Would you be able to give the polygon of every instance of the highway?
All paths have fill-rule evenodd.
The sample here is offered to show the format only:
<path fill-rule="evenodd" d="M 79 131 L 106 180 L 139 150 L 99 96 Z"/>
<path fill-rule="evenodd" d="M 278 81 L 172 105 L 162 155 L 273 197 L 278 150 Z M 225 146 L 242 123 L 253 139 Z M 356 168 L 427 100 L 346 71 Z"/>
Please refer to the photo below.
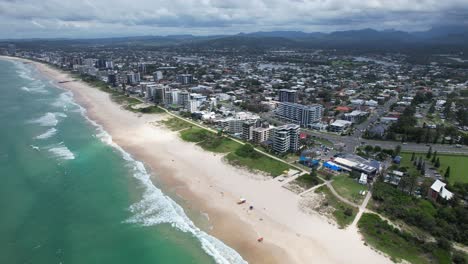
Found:
<path fill-rule="evenodd" d="M 458 149 L 455 144 L 451 145 L 445 144 L 425 144 L 423 143 L 419 144 L 410 142 L 404 143 L 399 142 L 395 141 L 373 140 L 359 138 L 354 136 L 342 136 L 335 134 L 304 129 L 302 132 L 314 136 L 325 139 L 334 143 L 334 144 L 341 143 L 345 143 L 344 151 L 349 152 L 353 152 L 356 146 L 365 145 L 379 146 L 386 149 L 394 149 L 397 145 L 401 146 L 403 151 L 414 152 L 427 152 L 427 151 L 431 145 L 433 151 L 437 151 L 438 153 L 455 154 L 459 154 L 468 155 L 468 146 L 462 146 Z"/>

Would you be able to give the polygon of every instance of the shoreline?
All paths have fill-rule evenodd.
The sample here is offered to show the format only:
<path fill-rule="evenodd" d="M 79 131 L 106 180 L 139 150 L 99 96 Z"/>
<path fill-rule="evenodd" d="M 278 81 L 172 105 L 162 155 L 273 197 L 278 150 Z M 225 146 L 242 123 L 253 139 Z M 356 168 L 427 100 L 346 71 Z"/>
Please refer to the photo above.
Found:
<path fill-rule="evenodd" d="M 330 224 L 321 216 L 314 214 L 306 214 L 299 209 L 299 196 L 281 187 L 278 182 L 270 178 L 262 180 L 256 175 L 243 169 L 236 168 L 225 163 L 222 159 L 222 155 L 205 151 L 196 145 L 182 141 L 176 133 L 162 126 L 156 126 L 150 123 L 167 118 L 166 114 L 151 114 L 139 115 L 125 110 L 111 100 L 108 94 L 79 81 L 64 83 L 57 82 L 69 79 L 68 75 L 43 64 L 29 60 L 8 57 L 9 60 L 15 59 L 32 63 L 43 75 L 52 80 L 60 87 L 72 92 L 76 101 L 87 110 L 88 117 L 101 125 L 112 136 L 113 141 L 150 168 L 152 177 L 163 184 L 163 190 L 169 189 L 188 204 L 191 210 L 207 213 L 213 230 L 204 230 L 235 250 L 246 260 L 251 263 L 390 263 L 390 260 L 365 245 L 355 227 L 342 230 Z M 249 202 L 245 205 L 235 204 L 241 196 Z M 266 238 L 263 243 L 256 242 L 259 236 Z M 250 204 L 254 205 L 254 211 L 247 210 Z"/>

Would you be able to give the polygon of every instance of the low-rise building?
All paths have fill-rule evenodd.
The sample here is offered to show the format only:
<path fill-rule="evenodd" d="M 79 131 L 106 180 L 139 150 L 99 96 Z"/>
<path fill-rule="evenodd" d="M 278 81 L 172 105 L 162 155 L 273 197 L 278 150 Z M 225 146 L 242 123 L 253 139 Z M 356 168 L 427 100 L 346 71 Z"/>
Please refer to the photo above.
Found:
<path fill-rule="evenodd" d="M 330 132 L 334 132 L 339 133 L 345 132 L 352 124 L 352 122 L 344 120 L 337 120 L 330 124 L 329 129 Z"/>
<path fill-rule="evenodd" d="M 436 180 L 431 186 L 428 191 L 428 197 L 434 200 L 436 200 L 440 197 L 443 199 L 448 200 L 452 199 L 453 195 L 453 193 L 446 189 L 446 183 L 443 182 L 439 180 Z"/>

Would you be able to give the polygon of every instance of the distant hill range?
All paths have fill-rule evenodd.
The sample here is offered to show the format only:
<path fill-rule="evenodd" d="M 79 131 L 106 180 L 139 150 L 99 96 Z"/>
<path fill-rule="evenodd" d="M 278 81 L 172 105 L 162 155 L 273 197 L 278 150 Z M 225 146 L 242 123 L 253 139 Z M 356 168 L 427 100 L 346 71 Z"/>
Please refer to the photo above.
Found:
<path fill-rule="evenodd" d="M 79 47 L 93 45 L 137 46 L 152 47 L 171 47 L 206 49 L 204 48 L 221 49 L 307 49 L 313 48 L 328 49 L 363 49 L 367 50 L 377 49 L 381 50 L 404 49 L 443 49 L 439 52 L 446 50 L 468 50 L 468 26 L 444 26 L 442 27 L 434 27 L 427 31 L 419 32 L 408 32 L 393 30 L 385 30 L 381 31 L 370 29 L 339 31 L 328 33 L 322 33 L 318 32 L 310 33 L 299 31 L 278 31 L 243 33 L 232 35 L 199 36 L 187 35 L 152 36 L 87 39 L 40 39 L 18 40 L 5 40 L 1 42 L 15 42 L 20 46 L 34 46 L 51 47 L 58 46 Z"/>

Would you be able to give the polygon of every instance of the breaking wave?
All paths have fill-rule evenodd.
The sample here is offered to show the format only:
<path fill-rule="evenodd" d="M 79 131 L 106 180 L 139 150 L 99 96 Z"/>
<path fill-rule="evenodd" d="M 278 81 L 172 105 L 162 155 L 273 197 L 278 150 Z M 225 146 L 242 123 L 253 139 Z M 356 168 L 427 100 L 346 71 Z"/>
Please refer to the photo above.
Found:
<path fill-rule="evenodd" d="M 75 159 L 75 155 L 65 146 L 64 147 L 63 143 L 60 143 L 58 146 L 52 147 L 48 149 L 49 151 L 50 152 L 57 158 L 65 160 L 71 160 Z"/>
<path fill-rule="evenodd" d="M 67 115 L 63 113 L 55 113 L 49 112 L 44 115 L 34 120 L 31 120 L 30 123 L 37 124 L 41 126 L 51 126 L 53 127 L 57 125 L 59 121 L 58 118 L 59 117 L 63 118 L 67 117 Z"/>
<path fill-rule="evenodd" d="M 73 96 L 71 92 L 70 91 L 66 91 L 68 92 L 61 93 L 58 98 L 58 99 L 53 102 L 52 105 L 53 106 L 55 107 L 66 108 L 71 105 L 76 106 L 76 103 L 73 102 Z"/>
<path fill-rule="evenodd" d="M 48 129 L 45 133 L 44 133 L 35 137 L 37 139 L 46 139 L 51 137 L 55 135 L 57 131 L 57 129 L 53 128 Z"/>
<path fill-rule="evenodd" d="M 68 92 L 64 92 L 60 96 L 53 104 L 57 107 L 67 107 L 72 105 L 76 106 L 78 111 L 95 127 L 98 132 L 96 136 L 103 142 L 109 145 L 118 151 L 131 167 L 133 171 L 133 177 L 137 179 L 144 188 L 142 199 L 138 202 L 130 206 L 128 210 L 132 213 L 131 217 L 125 221 L 125 223 L 146 226 L 150 226 L 165 223 L 171 225 L 178 230 L 192 234 L 196 238 L 200 241 L 203 250 L 212 257 L 219 264 L 243 264 L 247 263 L 236 251 L 226 245 L 216 238 L 209 235 L 197 227 L 188 217 L 181 206 L 179 205 L 154 185 L 142 162 L 134 160 L 130 154 L 124 151 L 121 147 L 114 143 L 111 136 L 98 124 L 86 116 L 86 110 L 78 104 L 74 102 L 72 93 Z M 62 143 L 49 147 L 48 151 L 52 153 L 55 157 L 66 160 L 70 160 L 75 159 L 75 154 Z M 59 117 L 66 117 L 65 113 L 54 113 L 50 112 L 31 122 L 44 126 L 56 126 L 59 121 Z"/>
<path fill-rule="evenodd" d="M 74 102 L 80 109 L 82 114 L 89 122 L 95 126 L 98 132 L 97 136 L 100 140 L 116 149 L 129 164 L 133 169 L 133 176 L 143 185 L 144 189 L 142 200 L 130 206 L 129 210 L 134 214 L 125 223 L 138 224 L 144 226 L 151 226 L 166 223 L 181 231 L 190 233 L 200 241 L 204 251 L 212 257 L 219 264 L 246 264 L 247 262 L 234 250 L 216 238 L 199 229 L 188 217 L 181 206 L 179 205 L 154 185 L 142 162 L 134 160 L 130 154 L 123 150 L 120 146 L 113 142 L 112 137 L 98 124 L 86 116 L 86 110 Z"/>
<path fill-rule="evenodd" d="M 37 86 L 32 85 L 32 87 L 30 87 L 24 86 L 20 88 L 20 89 L 29 93 L 38 93 L 42 94 L 47 93 L 49 92 L 45 89 L 45 85 L 41 84 L 42 85 L 35 85 Z"/>

